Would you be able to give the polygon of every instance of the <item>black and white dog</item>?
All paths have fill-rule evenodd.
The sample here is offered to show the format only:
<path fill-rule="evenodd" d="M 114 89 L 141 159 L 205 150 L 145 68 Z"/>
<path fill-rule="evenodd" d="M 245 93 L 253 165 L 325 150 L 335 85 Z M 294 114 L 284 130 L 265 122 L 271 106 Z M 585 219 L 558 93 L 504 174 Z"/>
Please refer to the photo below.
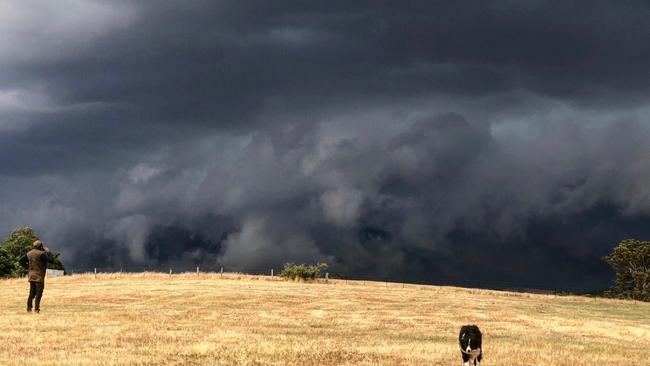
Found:
<path fill-rule="evenodd" d="M 476 366 L 480 365 L 482 358 L 482 335 L 477 325 L 465 325 L 461 327 L 459 337 L 459 343 L 462 354 L 462 358 L 465 366 L 475 365 Z"/>

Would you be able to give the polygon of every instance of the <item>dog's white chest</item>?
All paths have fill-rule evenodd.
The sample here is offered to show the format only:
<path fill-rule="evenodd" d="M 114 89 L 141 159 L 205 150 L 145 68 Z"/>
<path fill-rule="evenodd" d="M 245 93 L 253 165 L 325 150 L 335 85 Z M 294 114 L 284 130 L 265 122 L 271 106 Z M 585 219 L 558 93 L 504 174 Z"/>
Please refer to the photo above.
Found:
<path fill-rule="evenodd" d="M 464 362 L 464 366 L 469 366 L 478 365 L 478 362 L 475 363 L 475 361 L 478 356 L 481 352 L 481 349 L 479 348 L 471 350 L 468 354 L 469 358 L 470 359 L 466 362 Z"/>

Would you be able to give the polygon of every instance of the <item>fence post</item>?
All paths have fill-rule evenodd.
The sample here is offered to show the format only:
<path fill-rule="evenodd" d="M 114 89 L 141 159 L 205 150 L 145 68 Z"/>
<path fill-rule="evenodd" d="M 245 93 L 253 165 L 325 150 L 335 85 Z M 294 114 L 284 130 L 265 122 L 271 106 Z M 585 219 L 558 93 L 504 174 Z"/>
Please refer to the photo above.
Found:
<path fill-rule="evenodd" d="M 221 267 L 220 272 L 220 278 L 223 278 L 223 267 Z"/>
<path fill-rule="evenodd" d="M 271 269 L 271 277 L 273 280 L 274 274 L 274 269 Z"/>
<path fill-rule="evenodd" d="M 172 267 L 171 269 L 170 267 L 169 272 L 170 278 L 172 274 Z"/>
<path fill-rule="evenodd" d="M 95 267 L 94 269 L 94 277 L 95 279 L 97 274 L 97 270 Z"/>
<path fill-rule="evenodd" d="M 197 278 L 199 275 L 199 266 L 197 266 L 196 268 Z"/>
<path fill-rule="evenodd" d="M 325 277 L 325 282 L 328 283 L 329 281 L 329 274 L 330 273 L 326 272 Z"/>

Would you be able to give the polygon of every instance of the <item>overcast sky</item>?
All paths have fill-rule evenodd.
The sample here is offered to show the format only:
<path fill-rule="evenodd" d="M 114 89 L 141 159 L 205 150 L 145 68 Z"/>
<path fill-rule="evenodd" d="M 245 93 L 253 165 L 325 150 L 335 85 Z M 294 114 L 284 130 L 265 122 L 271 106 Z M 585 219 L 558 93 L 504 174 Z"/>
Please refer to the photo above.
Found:
<path fill-rule="evenodd" d="M 327 261 L 331 271 L 345 276 L 478 286 L 588 289 L 608 286 L 614 275 L 599 259 L 624 238 L 650 239 L 650 4 L 646 1 L 584 2 L 508 1 L 146 1 L 0 1 L 0 231 L 7 235 L 16 226 L 31 226 L 57 252 L 69 269 L 201 267 L 259 272 L 281 267 L 281 263 Z"/>

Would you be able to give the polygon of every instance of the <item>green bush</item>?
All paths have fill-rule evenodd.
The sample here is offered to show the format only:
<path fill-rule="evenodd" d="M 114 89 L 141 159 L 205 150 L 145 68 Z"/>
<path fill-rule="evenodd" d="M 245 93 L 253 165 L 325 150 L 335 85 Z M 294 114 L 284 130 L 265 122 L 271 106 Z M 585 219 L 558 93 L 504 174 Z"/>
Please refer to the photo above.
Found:
<path fill-rule="evenodd" d="M 317 263 L 313 265 L 286 263 L 283 269 L 280 274 L 280 276 L 291 280 L 313 280 L 317 278 L 321 277 L 321 272 L 328 268 L 328 265 L 325 263 Z"/>
<path fill-rule="evenodd" d="M 35 234 L 34 230 L 28 227 L 20 227 L 13 230 L 8 237 L 5 238 L 2 244 L 3 249 L 13 258 L 17 259 L 32 249 L 34 241 L 38 240 L 40 238 Z"/>
<path fill-rule="evenodd" d="M 13 275 L 13 273 L 16 267 L 10 255 L 4 248 L 0 247 L 0 278 Z"/>

